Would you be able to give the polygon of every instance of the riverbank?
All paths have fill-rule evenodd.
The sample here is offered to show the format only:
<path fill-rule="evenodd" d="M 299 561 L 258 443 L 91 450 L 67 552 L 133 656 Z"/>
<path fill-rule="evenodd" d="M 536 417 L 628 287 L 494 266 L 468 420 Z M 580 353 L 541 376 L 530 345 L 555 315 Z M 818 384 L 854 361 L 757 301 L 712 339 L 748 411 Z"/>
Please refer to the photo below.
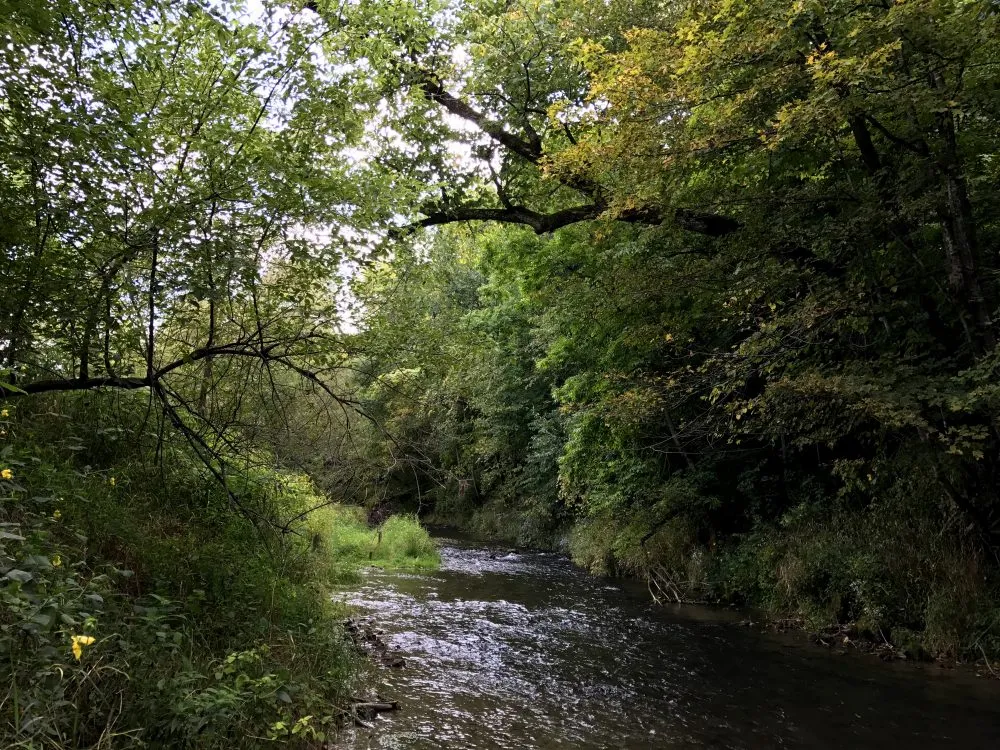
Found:
<path fill-rule="evenodd" d="M 854 652 L 879 659 L 883 662 L 901 662 L 930 665 L 947 670 L 958 670 L 982 679 L 1000 681 L 1000 673 L 993 662 L 983 655 L 979 660 L 960 661 L 955 659 L 936 658 L 917 646 L 915 651 L 885 640 L 878 641 L 852 624 L 832 625 L 820 630 L 811 627 L 801 618 L 758 617 L 756 621 L 752 618 L 740 620 L 740 625 L 756 631 L 784 634 L 796 634 L 818 647 L 838 654 Z"/>
<path fill-rule="evenodd" d="M 637 534 L 624 535 L 606 527 L 571 525 L 549 530 L 547 534 L 532 532 L 525 536 L 525 530 L 534 528 L 517 512 L 502 513 L 488 505 L 480 511 L 458 514 L 459 526 L 449 526 L 434 514 L 428 527 L 433 534 L 488 544 L 507 544 L 513 547 L 563 553 L 588 573 L 636 583 L 635 589 L 664 602 L 716 606 L 727 612 L 747 612 L 742 623 L 759 631 L 798 632 L 820 648 L 857 650 L 883 660 L 931 662 L 947 668 L 962 667 L 981 677 L 1000 679 L 994 638 L 981 639 L 960 650 L 950 647 L 933 650 L 926 633 L 907 627 L 881 628 L 876 621 L 837 620 L 844 607 L 835 603 L 837 596 L 829 592 L 827 606 L 818 606 L 816 594 L 796 608 L 787 606 L 795 595 L 775 596 L 770 592 L 791 584 L 786 573 L 780 582 L 776 572 L 761 571 L 760 550 L 746 550 L 757 543 L 752 539 L 738 548 L 717 550 L 714 555 L 696 548 L 679 558 L 654 540 L 641 554 L 631 547 L 645 548 Z M 750 571 L 735 570 L 738 560 L 752 560 Z M 770 583 L 747 585 L 747 581 L 758 575 Z M 992 626 L 988 620 L 978 627 L 988 633 Z"/>
<path fill-rule="evenodd" d="M 261 453 L 227 462 L 224 481 L 178 436 L 142 429 L 146 399 L 128 394 L 90 394 L 4 408 L 0 431 L 0 747 L 105 748 L 112 737 L 116 747 L 258 748 L 263 742 L 315 748 L 340 730 L 363 664 L 343 624 L 349 609 L 330 598 L 337 585 L 360 580 L 360 565 L 432 570 L 439 562 L 436 548 L 414 518 L 397 517 L 372 530 L 361 509 L 342 507 L 321 496 L 305 477 L 277 469 L 273 458 Z"/>

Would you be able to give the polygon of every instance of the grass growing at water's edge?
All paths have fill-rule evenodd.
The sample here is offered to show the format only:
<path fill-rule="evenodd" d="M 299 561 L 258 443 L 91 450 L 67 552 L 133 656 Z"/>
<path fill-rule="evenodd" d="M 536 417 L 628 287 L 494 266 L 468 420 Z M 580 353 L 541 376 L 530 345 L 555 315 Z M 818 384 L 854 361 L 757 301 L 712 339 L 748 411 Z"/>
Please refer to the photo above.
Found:
<path fill-rule="evenodd" d="M 376 529 L 370 528 L 366 523 L 363 508 L 338 506 L 331 514 L 332 523 L 324 536 L 329 542 L 331 555 L 349 565 L 369 565 L 399 569 L 434 569 L 441 563 L 438 550 L 424 528 L 420 525 L 415 516 L 392 516 Z"/>
<path fill-rule="evenodd" d="M 492 498 L 478 504 L 452 496 L 441 498 L 428 521 L 446 524 L 481 539 L 567 551 L 574 562 L 592 573 L 646 579 L 652 567 L 667 574 L 682 597 L 694 601 L 753 608 L 755 619 L 799 625 L 810 632 L 847 634 L 854 645 L 912 658 L 981 663 L 986 671 L 995 671 L 1000 654 L 1000 574 L 984 553 L 966 540 L 935 498 L 929 480 L 925 498 L 906 492 L 890 492 L 865 507 L 842 507 L 836 499 L 821 495 L 784 516 L 780 525 L 760 522 L 746 532 L 703 543 L 697 525 L 681 517 L 663 523 L 663 515 L 652 513 L 615 517 L 597 514 L 559 524 L 529 503 L 519 508 Z"/>
<path fill-rule="evenodd" d="M 235 513 L 232 499 L 183 442 L 168 437 L 157 456 L 155 419 L 142 428 L 146 403 L 140 394 L 91 395 L 6 405 L 0 428 L 0 746 L 13 748 L 252 747 L 275 743 L 304 747 L 319 746 L 337 732 L 338 710 L 354 687 L 358 659 L 341 626 L 347 609 L 331 601 L 330 587 L 354 576 L 357 564 L 433 565 L 436 553 L 426 533 L 410 519 L 391 519 L 384 528 L 382 545 L 356 547 L 364 554 L 348 554 L 344 540 L 370 541 L 374 535 L 354 510 L 326 505 L 306 479 L 261 467 L 230 468 L 228 482 L 246 511 Z"/>
<path fill-rule="evenodd" d="M 810 632 L 848 634 L 852 642 L 910 658 L 965 662 L 981 660 L 986 667 L 1000 655 L 1000 578 L 982 552 L 945 527 L 933 502 L 918 505 L 910 496 L 905 506 L 891 494 L 863 509 L 823 508 L 786 517 L 781 528 L 762 524 L 751 531 L 707 548 L 697 544 L 696 530 L 681 520 L 660 525 L 650 537 L 648 520 L 640 518 L 625 523 L 612 518 L 594 518 L 576 525 L 569 541 L 573 561 L 595 572 L 645 577 L 652 564 L 661 567 L 684 595 L 696 600 L 752 607 L 767 619 L 798 624 Z"/>

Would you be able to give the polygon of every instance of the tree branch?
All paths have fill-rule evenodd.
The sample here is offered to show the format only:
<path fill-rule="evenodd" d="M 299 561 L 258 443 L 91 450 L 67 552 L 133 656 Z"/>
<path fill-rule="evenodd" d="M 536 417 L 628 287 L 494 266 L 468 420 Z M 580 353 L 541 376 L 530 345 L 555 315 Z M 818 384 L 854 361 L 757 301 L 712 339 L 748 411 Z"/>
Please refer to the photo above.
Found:
<path fill-rule="evenodd" d="M 549 233 L 567 225 L 597 218 L 606 210 L 605 201 L 601 198 L 599 186 L 584 180 L 563 180 L 563 184 L 592 198 L 592 203 L 544 213 L 522 206 L 512 204 L 501 195 L 502 208 L 489 208 L 460 206 L 432 211 L 426 217 L 407 228 L 412 229 L 468 221 L 492 221 L 529 226 L 538 234 Z M 428 98 L 457 116 L 475 125 L 484 133 L 512 152 L 533 164 L 538 164 L 544 155 L 541 139 L 533 129 L 527 127 L 529 136 L 527 140 L 512 134 L 466 102 L 446 91 L 440 81 L 429 72 L 419 71 L 419 86 Z M 722 237 L 742 229 L 743 223 L 730 217 L 687 209 L 676 209 L 671 220 L 680 229 L 712 237 Z M 624 222 L 653 225 L 663 224 L 669 218 L 653 207 L 621 212 L 613 218 Z"/>
<path fill-rule="evenodd" d="M 466 207 L 460 206 L 431 212 L 424 218 L 407 227 L 408 230 L 468 221 L 491 221 L 529 226 L 538 234 L 546 234 L 574 223 L 598 218 L 607 209 L 603 204 L 591 203 L 547 213 L 538 212 L 520 205 L 511 205 L 501 208 Z M 670 217 L 653 208 L 646 207 L 622 212 L 613 218 L 619 221 L 655 226 L 671 220 L 676 227 L 694 233 L 717 238 L 732 234 L 743 227 L 743 223 L 730 217 L 683 208 L 676 209 Z"/>
<path fill-rule="evenodd" d="M 900 147 L 921 156 L 928 156 L 927 144 L 920 142 L 911 142 L 894 134 L 871 114 L 866 113 L 863 117 L 871 124 L 885 137 L 890 141 Z"/>
<path fill-rule="evenodd" d="M 501 208 L 457 207 L 433 212 L 423 219 L 410 226 L 409 229 L 469 221 L 493 221 L 502 223 L 526 225 L 530 227 L 538 234 L 550 233 L 564 226 L 597 217 L 601 212 L 601 207 L 591 204 L 573 207 L 550 213 L 542 213 L 517 205 Z"/>
<path fill-rule="evenodd" d="M 193 350 L 183 357 L 161 366 L 142 377 L 123 377 L 109 376 L 85 378 L 53 378 L 17 386 L 17 391 L 0 388 L 0 401 L 41 393 L 64 392 L 108 388 L 135 390 L 154 386 L 170 373 L 184 366 L 211 357 L 220 356 L 241 357 L 277 362 L 309 380 L 318 381 L 316 374 L 290 361 L 295 352 L 289 350 L 292 345 L 318 337 L 307 333 L 290 339 L 266 342 L 256 338 L 239 340 L 214 346 L 206 346 Z M 338 397 L 326 388 L 328 394 L 341 403 L 355 405 L 350 400 Z"/>
<path fill-rule="evenodd" d="M 731 217 L 683 208 L 679 208 L 674 211 L 673 221 L 678 227 L 687 231 L 715 238 L 723 237 L 736 232 L 744 226 L 742 222 Z"/>
<path fill-rule="evenodd" d="M 475 125 L 483 132 L 513 152 L 532 163 L 538 163 L 542 156 L 541 142 L 537 135 L 529 141 L 510 133 L 483 113 L 445 90 L 440 81 L 427 71 L 419 71 L 419 86 L 427 97 L 453 114 Z"/>
<path fill-rule="evenodd" d="M 128 390 L 135 390 L 148 387 L 151 381 L 146 377 L 117 377 L 102 377 L 44 380 L 17 386 L 18 391 L 10 391 L 0 388 L 0 401 L 31 395 L 50 392 L 58 392 L 88 390 L 103 388 L 112 388 Z"/>

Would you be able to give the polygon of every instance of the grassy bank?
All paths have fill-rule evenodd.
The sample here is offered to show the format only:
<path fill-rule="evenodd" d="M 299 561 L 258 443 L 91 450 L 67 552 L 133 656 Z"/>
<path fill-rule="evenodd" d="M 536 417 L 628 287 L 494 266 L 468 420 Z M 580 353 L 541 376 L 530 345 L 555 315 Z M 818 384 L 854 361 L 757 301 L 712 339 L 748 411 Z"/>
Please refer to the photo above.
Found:
<path fill-rule="evenodd" d="M 324 532 L 324 538 L 330 546 L 330 552 L 339 563 L 354 569 L 361 566 L 372 565 L 397 569 L 432 569 L 437 567 L 440 561 L 437 549 L 425 530 L 413 516 L 392 516 L 376 529 L 370 528 L 366 522 L 364 509 L 356 507 L 337 507 L 331 510 Z"/>
<path fill-rule="evenodd" d="M 702 539 L 694 525 L 680 517 L 661 524 L 662 516 L 655 513 L 622 518 L 595 516 L 561 524 L 494 500 L 479 506 L 450 499 L 441 504 L 448 512 L 429 515 L 430 522 L 449 524 L 480 539 L 567 551 L 576 564 L 594 573 L 645 579 L 654 566 L 671 580 L 680 596 L 691 600 L 750 607 L 776 622 L 796 623 L 813 632 L 836 630 L 907 657 L 965 661 L 1000 659 L 1000 584 L 993 567 L 929 497 L 918 504 L 912 491 L 905 499 L 891 496 L 862 508 L 846 508 L 834 501 L 806 506 L 786 515 L 779 524 L 758 523 L 745 532 Z"/>
<path fill-rule="evenodd" d="M 700 543 L 692 526 L 680 518 L 655 529 L 641 518 L 625 524 L 610 518 L 591 518 L 576 525 L 570 536 L 570 551 L 576 563 L 596 572 L 646 577 L 652 566 L 665 573 L 683 598 L 752 607 L 773 620 L 798 624 L 811 632 L 838 631 L 908 658 L 960 661 L 994 660 L 1000 653 L 1000 581 L 987 559 L 955 529 L 948 530 L 929 506 L 921 513 L 903 514 L 890 500 L 859 510 L 830 510 L 787 517 L 781 525 L 760 523 L 747 532 Z"/>
<path fill-rule="evenodd" d="M 144 398 L 118 395 L 71 398 L 5 407 L 0 426 L 0 745 L 13 748 L 258 747 L 273 742 L 305 747 L 321 745 L 337 731 L 338 711 L 352 688 L 357 657 L 341 626 L 346 610 L 330 601 L 330 587 L 355 576 L 358 564 L 428 567 L 436 564 L 436 552 L 425 532 L 411 519 L 391 518 L 381 530 L 369 530 L 357 511 L 328 504 L 304 478 L 267 468 L 260 459 L 229 470 L 226 488 L 194 456 L 189 446 L 166 433 L 162 442 L 153 418 L 144 423 Z"/>

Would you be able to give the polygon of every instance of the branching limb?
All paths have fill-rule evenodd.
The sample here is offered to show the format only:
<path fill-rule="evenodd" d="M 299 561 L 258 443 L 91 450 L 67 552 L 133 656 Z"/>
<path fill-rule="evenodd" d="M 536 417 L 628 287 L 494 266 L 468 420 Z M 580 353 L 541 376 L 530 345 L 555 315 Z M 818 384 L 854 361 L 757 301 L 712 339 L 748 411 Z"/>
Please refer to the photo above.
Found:
<path fill-rule="evenodd" d="M 447 91 L 438 79 L 429 73 L 421 71 L 419 81 L 419 86 L 428 99 L 438 104 L 451 113 L 473 124 L 484 133 L 514 153 L 531 163 L 538 163 L 542 156 L 541 139 L 536 136 L 527 141 L 506 130 L 486 115 Z"/>
<path fill-rule="evenodd" d="M 598 203 L 591 203 L 547 213 L 538 212 L 521 205 L 509 205 L 502 208 L 458 207 L 433 212 L 409 227 L 411 229 L 470 221 L 491 221 L 529 226 L 538 234 L 546 234 L 568 225 L 598 218 L 605 212 L 606 207 Z M 679 229 L 715 238 L 727 236 L 742 228 L 742 222 L 727 216 L 687 209 L 675 209 L 672 220 Z M 613 217 L 622 222 L 655 226 L 668 222 L 669 217 L 651 208 L 642 208 L 619 213 Z"/>
<path fill-rule="evenodd" d="M 491 221 L 529 226 L 538 234 L 548 233 L 567 225 L 595 218 L 602 212 L 597 205 L 582 205 L 550 213 L 540 213 L 520 205 L 510 205 L 502 208 L 458 207 L 434 212 L 412 225 L 410 229 L 470 221 Z"/>

